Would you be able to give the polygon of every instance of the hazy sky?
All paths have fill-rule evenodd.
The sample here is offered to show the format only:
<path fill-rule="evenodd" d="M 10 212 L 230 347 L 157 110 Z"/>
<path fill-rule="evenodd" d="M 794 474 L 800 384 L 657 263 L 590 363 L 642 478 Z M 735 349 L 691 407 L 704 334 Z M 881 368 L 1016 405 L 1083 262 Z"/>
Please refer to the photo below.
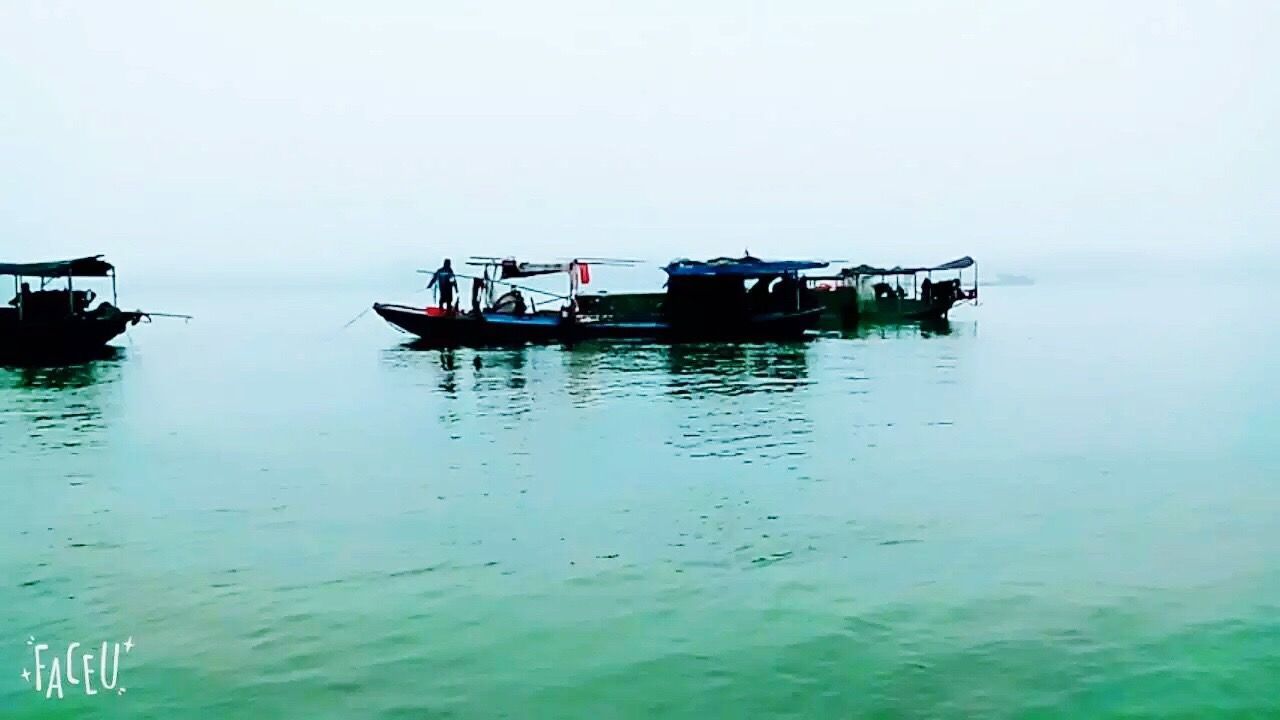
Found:
<path fill-rule="evenodd" d="M 1261 257 L 1273 251 L 1278 233 L 1280 81 L 1280 3 L 1272 2 L 723 2 L 232 2 L 69 2 L 5 0 L 0 5 L 0 256 L 17 260 L 102 251 L 131 268 L 160 273 L 251 262 L 258 268 L 323 272 L 431 265 L 442 254 L 701 256 L 751 251 L 762 256 L 816 256 L 874 262 L 930 262 L 968 253 L 1006 267 L 1059 256 Z"/>

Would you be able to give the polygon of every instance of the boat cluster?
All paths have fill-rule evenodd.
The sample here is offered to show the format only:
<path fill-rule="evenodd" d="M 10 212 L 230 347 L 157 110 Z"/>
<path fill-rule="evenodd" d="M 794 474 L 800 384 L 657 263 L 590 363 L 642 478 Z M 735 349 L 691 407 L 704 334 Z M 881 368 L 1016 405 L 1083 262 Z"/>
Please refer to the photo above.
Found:
<path fill-rule="evenodd" d="M 440 301 L 427 308 L 377 302 L 372 309 L 393 326 L 434 345 L 481 345 L 538 342 L 572 342 L 597 339 L 630 339 L 666 342 L 782 340 L 799 338 L 820 325 L 847 327 L 861 323 L 944 319 L 955 304 L 978 299 L 976 263 L 968 257 L 938 266 L 881 268 L 862 265 L 826 275 L 827 262 L 799 260 L 765 260 L 747 256 L 704 261 L 676 260 L 663 268 L 668 278 L 663 292 L 613 294 L 584 292 L 594 266 L 634 266 L 638 262 L 594 257 L 547 263 L 522 262 L 512 258 L 471 258 L 479 275 L 456 275 L 448 262 L 431 276 Z M 155 316 L 182 317 L 160 313 L 121 310 L 118 306 L 115 268 L 99 256 L 26 264 L 0 263 L 0 275 L 13 277 L 14 298 L 0 310 L 0 358 L 84 354 L 99 350 L 131 326 Z M 516 283 L 525 279 L 559 274 L 568 279 L 567 294 L 551 293 Z M 76 288 L 76 278 L 110 279 L 112 299 L 99 302 L 91 290 Z M 455 300 L 458 276 L 472 281 L 470 307 L 465 309 Z M 537 307 L 537 295 L 554 299 L 551 307 Z M 965 283 L 964 271 L 974 267 L 971 286 Z M 955 277 L 934 279 L 935 273 L 955 273 Z"/>
<path fill-rule="evenodd" d="M 663 292 L 614 294 L 582 292 L 590 281 L 592 265 L 635 265 L 635 261 L 583 258 L 556 263 L 529 263 L 510 258 L 473 258 L 469 264 L 482 268 L 479 275 L 462 275 L 471 281 L 470 308 L 465 310 L 454 300 L 458 276 L 448 261 L 432 275 L 431 287 L 437 288 L 440 302 L 427 308 L 377 302 L 373 309 L 390 324 L 433 345 L 480 345 L 531 342 L 571 342 L 599 339 L 628 339 L 672 342 L 691 341 L 744 341 L 797 339 L 821 325 L 844 328 L 863 323 L 943 320 L 958 302 L 977 302 L 977 265 L 969 256 L 937 267 L 883 268 L 861 265 L 825 275 L 812 273 L 828 269 L 830 263 L 804 260 L 765 260 L 747 256 L 704 261 L 676 260 L 663 268 L 668 279 Z M 568 278 L 568 294 L 549 293 L 516 284 L 514 280 L 561 273 Z M 539 310 L 525 292 L 553 297 L 555 306 Z M 973 267 L 971 286 L 965 284 L 964 271 Z M 935 279 L 934 273 L 956 276 Z"/>

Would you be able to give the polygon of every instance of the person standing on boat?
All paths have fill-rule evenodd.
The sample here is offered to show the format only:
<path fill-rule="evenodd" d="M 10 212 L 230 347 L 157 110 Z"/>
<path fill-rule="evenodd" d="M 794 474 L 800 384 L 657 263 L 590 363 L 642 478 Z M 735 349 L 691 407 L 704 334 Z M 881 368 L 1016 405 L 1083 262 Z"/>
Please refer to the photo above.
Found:
<path fill-rule="evenodd" d="M 427 288 L 437 287 L 441 307 L 448 309 L 453 309 L 453 301 L 457 286 L 456 278 L 451 266 L 451 260 L 446 258 L 441 266 L 432 276 Z"/>

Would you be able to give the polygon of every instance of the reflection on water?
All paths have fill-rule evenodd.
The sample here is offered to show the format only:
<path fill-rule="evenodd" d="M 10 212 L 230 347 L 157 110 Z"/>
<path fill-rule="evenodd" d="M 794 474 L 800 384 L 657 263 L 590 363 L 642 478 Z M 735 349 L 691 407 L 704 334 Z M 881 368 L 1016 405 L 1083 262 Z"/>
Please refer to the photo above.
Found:
<path fill-rule="evenodd" d="M 807 384 L 809 343 L 715 344 L 654 344 L 595 342 L 572 346 L 525 346 L 497 349 L 452 349 L 406 344 L 384 352 L 384 360 L 390 367 L 421 373 L 431 371 L 440 389 L 451 395 L 460 391 L 462 378 L 490 379 L 503 378 L 502 387 L 522 390 L 530 381 L 528 366 L 533 361 L 538 365 L 538 383 L 544 392 L 580 392 L 592 385 L 601 391 L 625 394 L 642 393 L 660 386 L 672 396 L 706 393 L 730 395 L 794 390 Z M 474 388 L 481 392 L 493 389 L 491 382 L 477 382 Z M 558 382 L 564 383 L 559 390 L 551 386 Z"/>
<path fill-rule="evenodd" d="M 10 454 L 16 457 L 28 453 L 73 453 L 81 449 L 98 445 L 105 427 L 104 406 L 111 401 L 110 387 L 118 381 L 122 373 L 124 353 L 112 348 L 103 359 L 67 365 L 2 367 L 0 371 L 0 447 L 0 457 Z"/>
<path fill-rule="evenodd" d="M 45 388 L 51 389 L 68 388 L 81 388 L 100 382 L 114 380 L 118 374 L 121 362 L 125 361 L 126 353 L 123 349 L 108 345 L 89 358 L 82 358 L 72 362 L 34 362 L 0 364 L 0 390 L 9 387 Z"/>
<path fill-rule="evenodd" d="M 385 352 L 387 366 L 410 377 L 414 385 L 432 387 L 452 403 L 439 414 L 459 437 L 490 435 L 495 420 L 505 429 L 515 419 L 565 433 L 554 441 L 583 444 L 598 433 L 658 432 L 664 446 L 687 458 L 729 457 L 767 463 L 802 454 L 812 440 L 813 421 L 809 359 L 814 343 L 708 344 L 655 344 L 594 342 L 571 347 L 531 346 L 501 349 L 421 349 L 406 345 Z M 643 419 L 644 411 L 661 412 L 663 407 L 679 409 L 658 425 Z M 605 412 L 577 431 L 568 428 L 580 421 L 580 411 Z"/>
<path fill-rule="evenodd" d="M 978 323 L 973 321 L 961 322 L 943 319 L 903 323 L 866 323 L 829 335 L 847 339 L 891 339 L 943 337 L 952 335 L 976 337 Z"/>
<path fill-rule="evenodd" d="M 726 345 L 676 345 L 667 349 L 667 365 L 672 376 L 672 395 L 680 395 L 707 392 L 731 394 L 793 390 L 806 384 L 808 343 L 785 343 L 779 344 Z"/>

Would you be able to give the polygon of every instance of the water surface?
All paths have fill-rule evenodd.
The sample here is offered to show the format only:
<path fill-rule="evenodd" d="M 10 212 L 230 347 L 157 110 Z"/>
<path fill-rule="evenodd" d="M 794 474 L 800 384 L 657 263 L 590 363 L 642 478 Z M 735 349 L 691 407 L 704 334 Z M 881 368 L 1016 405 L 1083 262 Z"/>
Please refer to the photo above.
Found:
<path fill-rule="evenodd" d="M 1263 291 L 1201 292 L 1173 310 L 1146 289 L 1039 287 L 986 289 L 983 307 L 962 309 L 947 333 L 890 327 L 800 344 L 672 347 L 625 344 L 473 351 L 416 351 L 372 316 L 340 329 L 373 295 L 284 289 L 269 308 L 238 292 L 182 297 L 197 322 L 136 327 L 113 358 L 74 368 L 0 370 L 0 717 L 583 717 L 1055 716 L 1280 714 L 1280 449 L 1273 443 L 1280 418 L 1280 331 L 1256 315 Z M 44 701 L 18 674 L 29 661 L 28 636 L 53 644 L 133 637 L 138 646 L 121 663 L 127 694 Z"/>

